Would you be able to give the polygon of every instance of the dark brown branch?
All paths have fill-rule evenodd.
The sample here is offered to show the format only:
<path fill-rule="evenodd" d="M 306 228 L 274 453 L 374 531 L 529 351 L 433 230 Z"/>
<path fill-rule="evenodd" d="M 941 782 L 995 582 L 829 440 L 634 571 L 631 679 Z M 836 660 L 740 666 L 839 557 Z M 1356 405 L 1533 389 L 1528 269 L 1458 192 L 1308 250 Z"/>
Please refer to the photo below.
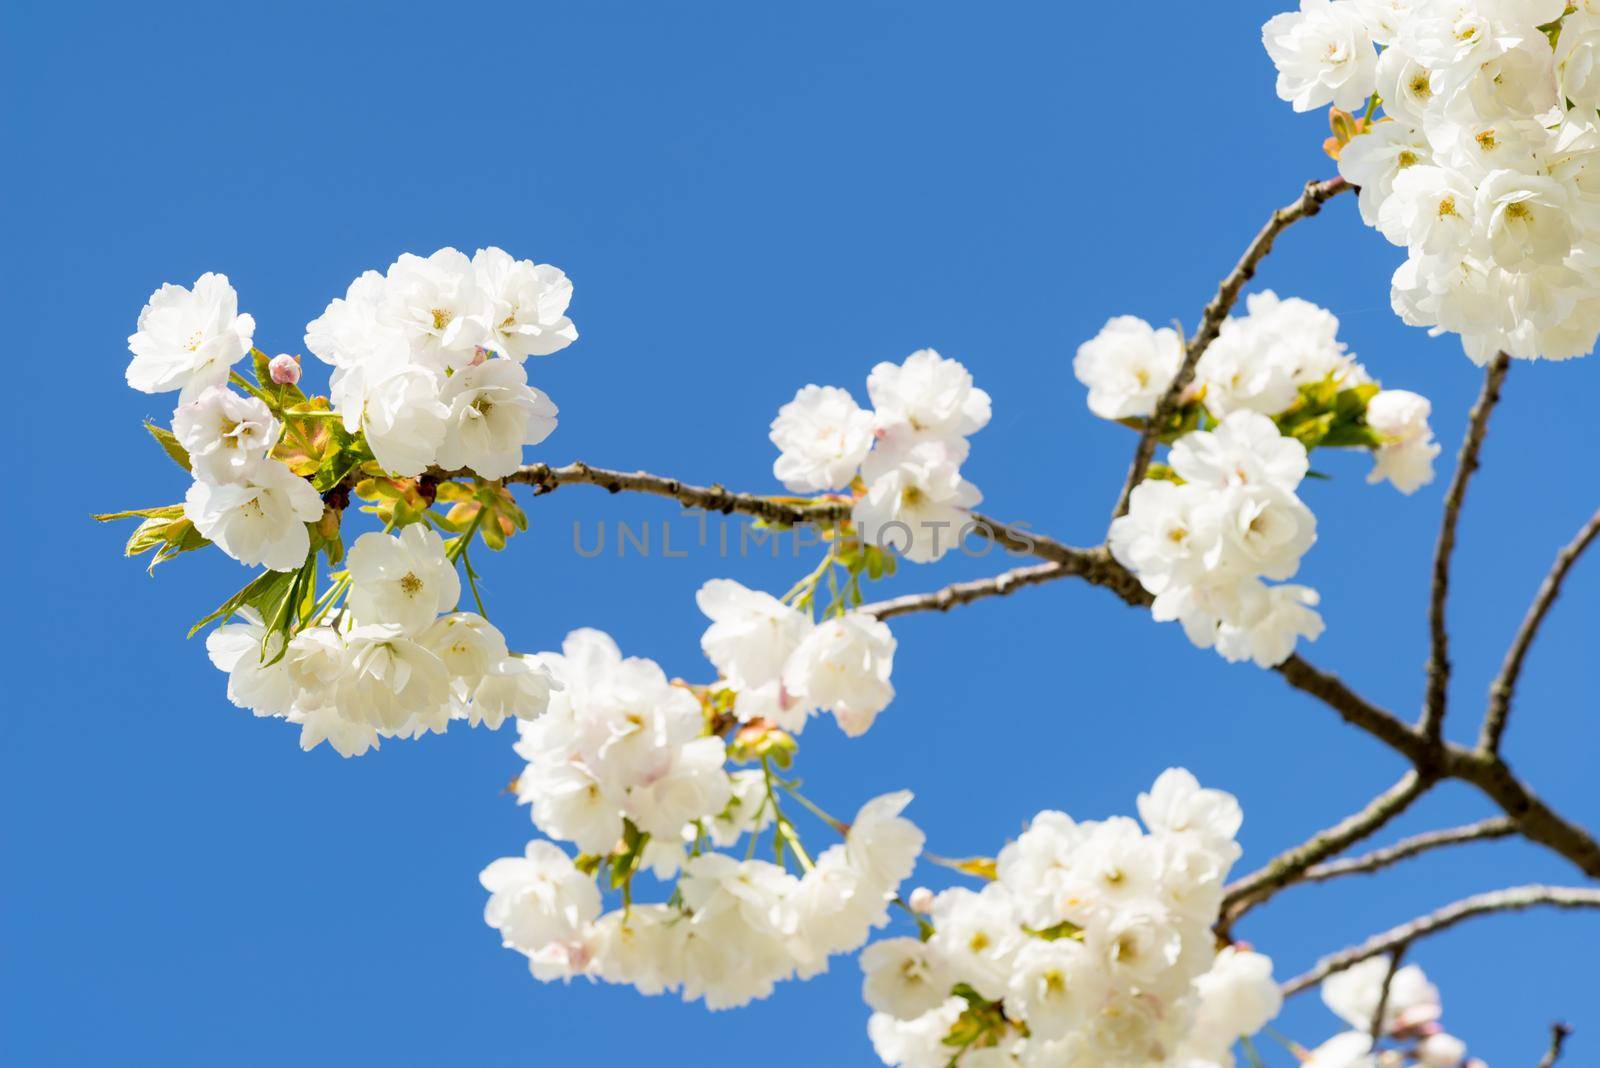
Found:
<path fill-rule="evenodd" d="M 1551 1025 L 1551 1040 L 1547 1051 L 1539 1063 L 1538 1068 L 1553 1068 L 1561 1058 L 1566 1042 L 1573 1030 L 1564 1023 L 1557 1022 Z"/>
<path fill-rule="evenodd" d="M 1314 968 L 1282 984 L 1284 996 L 1294 995 L 1317 985 L 1327 978 L 1362 962 L 1456 925 L 1474 916 L 1546 906 L 1564 909 L 1600 909 L 1600 889 L 1530 885 L 1481 894 L 1461 900 L 1404 924 L 1373 936 L 1362 943 L 1323 958 Z"/>
<path fill-rule="evenodd" d="M 1321 863 L 1305 870 L 1300 877 L 1302 882 L 1321 882 L 1348 875 L 1371 873 L 1429 851 L 1465 843 L 1503 838 L 1518 833 L 1517 824 L 1511 818 L 1502 816 L 1483 820 L 1473 824 L 1415 835 L 1404 839 L 1390 846 L 1377 849 L 1357 857 Z"/>
<path fill-rule="evenodd" d="M 1498 400 L 1511 358 L 1501 352 L 1490 362 L 1479 397 L 1470 412 L 1467 432 L 1461 447 L 1455 472 L 1446 497 L 1433 565 L 1430 610 L 1431 642 L 1426 696 L 1421 722 L 1422 734 L 1431 741 L 1441 737 L 1446 710 L 1451 666 L 1449 658 L 1446 613 L 1451 562 L 1456 539 L 1456 530 L 1468 483 L 1479 465 L 1479 456 L 1490 414 Z"/>
<path fill-rule="evenodd" d="M 1600 845 L 1587 830 L 1567 820 L 1554 811 L 1514 774 L 1504 760 L 1497 755 L 1470 752 L 1455 746 L 1445 746 L 1442 750 L 1445 759 L 1444 775 L 1475 785 L 1516 822 L 1522 834 L 1531 840 L 1544 845 L 1565 857 L 1591 878 L 1600 879 Z"/>
<path fill-rule="evenodd" d="M 1528 651 L 1551 607 L 1557 598 L 1570 570 L 1581 555 L 1600 535 L 1600 510 L 1597 510 L 1574 539 L 1559 552 L 1550 570 L 1543 581 L 1508 651 L 1499 674 L 1491 685 L 1489 705 L 1479 739 L 1479 748 L 1486 753 L 1497 753 L 1504 732 L 1516 686 Z"/>
<path fill-rule="evenodd" d="M 1236 881 L 1227 888 L 1218 925 L 1218 933 L 1225 938 L 1236 921 L 1250 910 L 1264 903 L 1281 890 L 1298 881 L 1305 872 L 1319 861 L 1337 854 L 1375 833 L 1405 810 L 1431 785 L 1433 780 L 1411 770 L 1392 787 L 1375 798 L 1363 809 L 1278 856 L 1256 871 Z"/>
<path fill-rule="evenodd" d="M 1114 518 L 1126 512 L 1132 491 L 1142 481 L 1154 454 L 1161 428 L 1165 427 L 1179 407 L 1182 396 L 1192 381 L 1198 361 L 1218 335 L 1245 286 L 1253 277 L 1262 259 L 1271 251 L 1278 236 L 1295 221 L 1317 215 L 1326 201 L 1352 188 L 1342 177 L 1310 182 L 1295 201 L 1277 210 L 1250 243 L 1234 268 L 1226 275 L 1212 299 L 1206 306 L 1196 333 L 1188 340 L 1181 365 L 1142 431 L 1128 474 L 1113 513 Z"/>

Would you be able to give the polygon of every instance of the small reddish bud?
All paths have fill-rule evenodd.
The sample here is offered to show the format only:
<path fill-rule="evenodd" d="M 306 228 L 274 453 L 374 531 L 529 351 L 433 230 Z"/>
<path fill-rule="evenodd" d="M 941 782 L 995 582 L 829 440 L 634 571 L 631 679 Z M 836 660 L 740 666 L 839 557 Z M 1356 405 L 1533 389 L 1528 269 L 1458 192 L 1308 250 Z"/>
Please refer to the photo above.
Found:
<path fill-rule="evenodd" d="M 269 360 L 268 369 L 272 381 L 279 385 L 296 385 L 301 378 L 301 366 L 297 357 L 290 354 L 280 354 Z"/>

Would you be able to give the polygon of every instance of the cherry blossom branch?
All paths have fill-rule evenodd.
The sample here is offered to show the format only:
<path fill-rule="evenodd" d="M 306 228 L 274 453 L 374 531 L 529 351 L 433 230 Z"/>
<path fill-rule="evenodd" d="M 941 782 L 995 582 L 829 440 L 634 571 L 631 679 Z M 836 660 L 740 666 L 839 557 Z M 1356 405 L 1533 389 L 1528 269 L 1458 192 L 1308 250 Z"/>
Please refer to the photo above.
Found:
<path fill-rule="evenodd" d="M 1468 429 L 1460 450 L 1457 466 L 1447 494 L 1433 564 L 1430 609 L 1431 651 L 1428 666 L 1427 692 L 1421 722 L 1422 734 L 1432 741 L 1441 737 L 1446 710 L 1451 666 L 1449 658 L 1446 614 L 1451 562 L 1456 539 L 1456 530 L 1468 483 L 1479 465 L 1479 455 L 1490 415 L 1499 398 L 1501 387 L 1509 367 L 1510 357 L 1502 352 L 1489 364 L 1481 392 L 1470 413 Z"/>
<path fill-rule="evenodd" d="M 1356 857 L 1317 864 L 1305 870 L 1300 877 L 1301 882 L 1322 882 L 1347 875 L 1371 873 L 1426 852 L 1455 845 L 1507 837 L 1519 833 L 1516 821 L 1502 815 L 1467 825 L 1423 833 Z"/>
<path fill-rule="evenodd" d="M 1553 1068 L 1561 1058 L 1567 1040 L 1573 1030 L 1564 1023 L 1557 1022 L 1551 1025 L 1551 1038 L 1549 1047 L 1540 1062 L 1538 1068 Z"/>
<path fill-rule="evenodd" d="M 1304 873 L 1319 861 L 1336 854 L 1375 833 L 1405 810 L 1433 784 L 1434 780 L 1414 770 L 1409 771 L 1393 786 L 1375 798 L 1364 808 L 1273 859 L 1256 871 L 1236 881 L 1226 889 L 1218 926 L 1219 936 L 1226 938 L 1235 922 L 1247 912 L 1264 903 L 1281 890 L 1300 880 Z"/>
<path fill-rule="evenodd" d="M 1322 958 L 1312 969 L 1284 983 L 1281 988 L 1285 996 L 1291 996 L 1318 985 L 1329 976 L 1346 970 L 1362 962 L 1451 927 L 1476 916 L 1547 906 L 1563 909 L 1600 909 L 1600 889 L 1528 885 L 1481 894 L 1466 898 L 1372 937 L 1357 945 Z"/>
<path fill-rule="evenodd" d="M 1600 879 L 1600 846 L 1589 832 L 1557 814 L 1524 783 L 1514 775 L 1504 760 L 1497 755 L 1472 752 L 1455 746 L 1443 745 L 1438 750 L 1444 758 L 1444 775 L 1473 785 L 1483 792 L 1517 823 L 1521 833 L 1532 841 L 1545 845 L 1565 857 L 1591 878 Z"/>
<path fill-rule="evenodd" d="M 1565 579 L 1578 558 L 1600 535 L 1600 510 L 1597 510 L 1574 539 L 1558 553 L 1514 639 L 1499 673 L 1490 688 L 1490 700 L 1478 743 L 1480 750 L 1490 754 L 1498 751 L 1509 713 L 1512 699 L 1526 655 L 1552 605 L 1558 597 Z"/>
<path fill-rule="evenodd" d="M 1272 249 L 1278 236 L 1294 222 L 1319 214 L 1323 204 L 1338 194 L 1353 189 L 1341 176 L 1332 179 L 1309 182 L 1295 201 L 1276 210 L 1250 243 L 1234 268 L 1225 276 L 1216 293 L 1205 308 L 1197 331 L 1188 341 L 1182 363 L 1143 429 L 1112 517 L 1126 513 L 1132 491 L 1143 479 L 1154 454 L 1160 432 L 1177 410 L 1182 396 L 1192 381 L 1198 361 L 1218 335 L 1245 286 L 1253 278 L 1259 264 Z"/>
<path fill-rule="evenodd" d="M 953 584 L 928 593 L 908 595 L 862 606 L 859 611 L 883 620 L 922 611 L 947 611 L 956 606 L 989 597 L 1004 596 L 1020 589 L 1050 581 L 1068 574 L 1067 564 L 1048 562 L 1015 568 L 990 578 Z"/>
<path fill-rule="evenodd" d="M 1350 723 L 1406 757 L 1425 777 L 1454 777 L 1477 786 L 1514 819 L 1525 835 L 1565 856 L 1591 877 L 1600 878 L 1600 846 L 1586 831 L 1556 814 L 1513 774 L 1496 754 L 1476 754 L 1427 738 L 1394 715 L 1359 696 L 1339 678 L 1294 655 L 1275 669 L 1290 685 L 1318 699 Z M 1072 575 L 1109 590 L 1130 606 L 1148 606 L 1152 599 L 1129 571 L 1113 559 L 1104 546 L 1084 550 L 974 513 L 972 533 L 1061 567 L 1026 569 L 1026 575 L 1007 575 L 958 585 L 958 589 L 895 599 L 893 616 L 953 606 L 1000 594 L 1002 587 L 1014 589 Z M 705 487 L 643 472 L 620 472 L 578 462 L 562 467 L 529 464 L 503 481 L 529 485 L 546 494 L 565 484 L 591 484 L 614 492 L 633 491 L 674 499 L 687 507 L 742 514 L 786 524 L 839 522 L 849 515 L 848 501 L 826 499 L 819 503 L 733 492 L 718 485 Z M 441 481 L 462 473 L 439 471 L 429 476 Z M 1332 854 L 1318 854 L 1312 863 Z"/>

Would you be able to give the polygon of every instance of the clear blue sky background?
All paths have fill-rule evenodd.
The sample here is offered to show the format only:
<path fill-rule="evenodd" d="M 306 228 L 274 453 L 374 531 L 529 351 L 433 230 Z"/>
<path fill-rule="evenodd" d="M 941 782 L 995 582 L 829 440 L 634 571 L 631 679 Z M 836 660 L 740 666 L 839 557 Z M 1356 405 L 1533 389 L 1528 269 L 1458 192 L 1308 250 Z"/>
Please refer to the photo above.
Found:
<path fill-rule="evenodd" d="M 531 826 L 500 789 L 518 771 L 509 733 L 458 732 L 351 761 L 298 751 L 293 730 L 232 708 L 189 625 L 246 577 L 218 552 L 178 561 L 152 581 L 89 512 L 179 499 L 185 480 L 146 440 L 138 422 L 171 406 L 124 388 L 125 340 L 149 291 L 215 269 L 231 276 L 268 352 L 300 350 L 304 325 L 359 272 L 406 252 L 492 244 L 563 266 L 575 280 L 580 343 L 532 371 L 562 407 L 562 427 L 537 455 L 772 490 L 767 422 L 808 381 L 862 388 L 871 364 L 929 345 L 967 362 L 995 404 L 968 466 L 991 511 L 1087 545 L 1100 536 L 1132 442 L 1126 431 L 1092 420 L 1069 370 L 1073 349 L 1116 312 L 1190 323 L 1265 214 L 1332 167 L 1319 148 L 1325 125 L 1276 101 L 1257 29 L 1286 0 L 1201 4 L 695 3 L 77 4 L 10 1 L 3 19 L 5 285 L 9 327 L 12 586 L 6 712 L 0 724 L 0 1060 L 13 1065 L 330 1063 L 563 1065 L 588 1056 L 651 1064 L 744 1064 L 754 1043 L 770 1067 L 870 1063 L 854 962 L 744 1011 L 719 1014 L 610 987 L 536 985 L 481 921 L 480 867 L 523 846 Z M 1171 763 L 1242 798 L 1247 865 L 1341 817 L 1400 774 L 1397 760 L 1268 673 L 1227 665 L 1100 591 L 1065 582 L 943 616 L 898 620 L 897 700 L 868 737 L 849 744 L 825 722 L 805 734 L 801 766 L 823 804 L 846 813 L 869 794 L 907 786 L 934 850 L 989 853 L 1043 806 L 1091 817 L 1131 811 L 1134 794 Z M 1453 609 L 1458 676 L 1452 732 L 1470 733 L 1495 663 L 1552 555 L 1597 503 L 1596 360 L 1514 368 L 1466 514 Z M 694 532 L 673 505 L 573 488 L 530 503 L 533 531 L 484 566 L 492 615 L 522 649 L 552 648 L 571 627 L 597 625 L 676 675 L 705 676 L 693 590 L 717 574 L 779 591 L 809 565 L 801 561 L 576 557 L 573 523 L 672 521 L 678 545 Z M 1302 577 L 1322 590 L 1330 630 L 1310 655 L 1407 716 L 1422 694 L 1425 580 L 1442 483 L 1411 498 L 1364 484 L 1365 459 L 1319 460 L 1337 479 L 1305 488 L 1322 526 Z M 1448 1022 L 1496 1067 L 1536 1061 L 1552 1018 L 1577 1023 L 1573 1064 L 1600 1061 L 1594 970 L 1600 916 L 1534 915 L 1477 921 L 1415 951 L 1443 988 Z M 1373 374 L 1433 397 L 1439 434 L 1453 453 L 1480 376 L 1453 344 L 1404 329 L 1387 307 L 1395 256 L 1343 200 L 1286 237 L 1257 282 L 1332 307 Z M 1291 975 L 1322 953 L 1464 894 L 1517 882 L 1581 878 L 1559 859 L 1501 842 L 1327 889 L 1295 889 L 1242 929 Z M 1531 661 L 1508 743 L 1516 764 L 1564 811 L 1597 827 L 1596 558 L 1577 573 Z M 1489 815 L 1478 796 L 1449 787 L 1402 821 L 1398 834 Z M 999 558 L 906 569 L 883 592 L 908 592 L 1004 567 Z M 1311 1043 L 1335 1028 L 1313 997 L 1285 1012 L 1281 1029 Z"/>

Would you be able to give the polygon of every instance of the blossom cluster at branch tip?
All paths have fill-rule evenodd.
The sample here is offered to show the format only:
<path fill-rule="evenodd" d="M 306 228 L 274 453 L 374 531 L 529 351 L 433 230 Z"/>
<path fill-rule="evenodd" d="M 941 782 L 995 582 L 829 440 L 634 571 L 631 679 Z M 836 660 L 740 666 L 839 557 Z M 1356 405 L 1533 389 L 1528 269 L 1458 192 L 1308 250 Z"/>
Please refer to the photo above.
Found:
<path fill-rule="evenodd" d="M 901 1068 L 940 1068 L 951 1063 L 1062 1068 L 1232 1067 L 1231 1046 L 1275 1018 L 1282 1001 L 1267 958 L 1239 947 L 1216 948 L 1212 927 L 1220 910 L 1225 879 L 1240 852 L 1235 840 L 1243 815 L 1231 795 L 1201 787 L 1187 771 L 1169 768 L 1137 803 L 1144 826 L 1126 817 L 1079 822 L 1060 812 L 1043 811 L 997 857 L 994 880 L 979 890 L 952 888 L 918 900 L 929 916 L 921 936 L 878 941 L 863 951 L 864 996 L 874 1011 L 868 1029 L 881 1060 Z"/>
<path fill-rule="evenodd" d="M 865 732 L 894 695 L 890 680 L 896 643 L 886 623 L 859 612 L 845 612 L 815 623 L 809 613 L 762 592 L 751 590 L 730 579 L 709 580 L 697 594 L 697 603 L 712 622 L 702 637 L 702 648 L 735 696 L 734 711 L 741 721 L 764 719 L 797 734 L 814 711 L 830 712 L 847 735 L 856 736 Z"/>
<path fill-rule="evenodd" d="M 1302 1068 L 1488 1068 L 1481 1059 L 1468 1057 L 1466 1043 L 1442 1029 L 1442 1009 L 1438 990 L 1415 964 L 1392 969 L 1391 957 L 1379 955 L 1325 979 L 1321 988 L 1322 1001 L 1350 1028 L 1302 1055 Z M 1373 1038 L 1375 1018 L 1378 1041 Z"/>
<path fill-rule="evenodd" d="M 309 625 L 284 643 L 251 610 L 242 611 L 243 622 L 225 623 L 207 635 L 206 646 L 214 665 L 229 674 L 228 699 L 260 716 L 281 717 L 301 726 L 301 746 L 309 750 L 324 741 L 345 757 L 363 754 L 386 737 L 412 738 L 445 731 L 451 719 L 497 729 L 507 718 L 532 719 L 542 715 L 560 684 L 540 661 L 511 654 L 501 632 L 477 613 L 454 611 L 461 586 L 438 533 L 411 525 L 396 536 L 373 532 L 360 536 L 348 556 L 352 585 L 347 608 L 335 622 Z"/>
<path fill-rule="evenodd" d="M 1277 15 L 1263 27 L 1263 41 L 1278 71 L 1277 93 L 1300 111 L 1326 106 L 1367 113 L 1335 139 L 1341 175 L 1358 188 L 1362 219 L 1409 254 L 1392 278 L 1392 306 L 1408 324 L 1459 335 L 1468 356 L 1482 365 L 1500 351 L 1521 358 L 1564 359 L 1591 353 L 1600 329 L 1600 21 L 1596 5 L 1555 0 L 1302 0 L 1299 10 Z"/>
<path fill-rule="evenodd" d="M 542 442 L 556 427 L 557 408 L 543 392 L 529 385 L 523 364 L 529 356 L 554 354 L 575 340 L 578 332 L 566 315 L 572 284 L 557 267 L 515 259 L 499 248 L 480 249 L 471 257 L 447 247 L 426 258 L 405 253 L 383 275 L 367 270 L 306 329 L 306 348 L 333 368 L 330 397 L 348 432 L 362 431 L 379 463 L 392 474 L 410 477 L 432 466 L 469 469 L 482 478 L 503 478 L 520 466 L 523 446 Z"/>
<path fill-rule="evenodd" d="M 1164 435 L 1172 443 L 1168 463 L 1132 490 L 1127 513 L 1112 523 L 1109 548 L 1155 599 L 1152 611 L 1157 620 L 1181 622 L 1195 645 L 1215 649 L 1227 659 L 1272 667 L 1290 656 L 1300 638 L 1315 639 L 1323 629 L 1314 589 L 1285 583 L 1315 539 L 1316 519 L 1297 495 L 1312 447 L 1362 448 L 1375 457 L 1369 481 L 1388 480 L 1406 494 L 1431 481 L 1439 447 L 1432 437 L 1427 399 L 1403 390 L 1382 390 L 1337 337 L 1338 320 L 1328 312 L 1305 301 L 1264 291 L 1247 297 L 1247 315 L 1227 319 L 1195 365 L 1195 383 Z M 1073 372 L 1089 390 L 1088 405 L 1097 416 L 1141 426 L 1154 416 L 1184 357 L 1183 343 L 1174 329 L 1155 329 L 1136 317 L 1116 317 L 1077 351 Z"/>
<path fill-rule="evenodd" d="M 932 562 L 956 547 L 982 494 L 959 471 L 969 452 L 968 437 L 987 424 L 991 415 L 990 399 L 962 364 L 927 349 L 914 352 L 902 364 L 878 363 L 869 374 L 867 386 L 873 409 L 864 411 L 845 389 L 808 385 L 780 410 L 771 427 L 770 439 L 782 452 L 774 464 L 774 475 L 792 491 L 803 493 L 859 487 L 851 516 L 866 544 L 897 551 L 913 562 Z"/>
<path fill-rule="evenodd" d="M 696 696 L 647 659 L 625 658 L 608 635 L 581 629 L 569 635 L 560 651 L 537 658 L 562 682 L 545 717 L 519 724 L 518 753 L 528 762 L 516 790 L 540 830 L 583 851 L 576 860 L 551 841 L 530 842 L 525 857 L 494 861 L 480 879 L 491 895 L 484 917 L 508 946 L 528 956 L 531 973 L 540 980 L 585 978 L 634 986 L 648 996 L 672 990 L 717 1010 L 768 996 L 780 980 L 824 972 L 829 956 L 853 950 L 888 921 L 887 908 L 919 854 L 924 836 L 900 814 L 912 798 L 905 792 L 868 801 L 848 826 L 845 839 L 811 860 L 779 806 L 772 769 L 729 771 L 724 740 L 711 731 Z M 778 851 L 778 863 L 720 852 L 771 828 Z M 634 901 L 632 880 L 641 870 L 677 884 L 666 902 Z M 609 870 L 611 887 L 626 887 L 622 907 L 603 914 L 597 873 Z M 802 866 L 798 876 L 787 868 L 790 855 Z"/>

